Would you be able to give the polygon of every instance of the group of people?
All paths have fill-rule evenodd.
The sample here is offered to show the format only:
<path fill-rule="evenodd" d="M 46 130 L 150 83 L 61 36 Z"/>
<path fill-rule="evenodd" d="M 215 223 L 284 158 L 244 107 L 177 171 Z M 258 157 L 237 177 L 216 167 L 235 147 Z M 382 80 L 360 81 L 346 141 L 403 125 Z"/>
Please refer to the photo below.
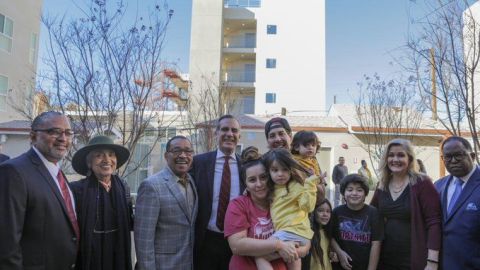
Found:
<path fill-rule="evenodd" d="M 195 155 L 192 144 L 186 136 L 175 136 L 167 142 L 164 156 L 167 164 L 161 171 L 145 179 L 139 187 L 134 212 L 128 184 L 114 172 L 130 159 L 129 149 L 116 144 L 108 136 L 97 136 L 73 155 L 72 168 L 86 178 L 69 183 L 58 165 L 70 149 L 74 133 L 68 118 L 59 112 L 45 112 L 35 118 L 31 126 L 31 149 L 23 155 L 0 163 L 0 269 L 132 269 L 131 234 L 133 230 L 136 255 L 136 269 L 309 269 L 313 270 L 338 269 L 480 269 L 480 170 L 476 164 L 476 156 L 469 142 L 461 137 L 452 136 L 444 140 L 441 146 L 442 158 L 449 175 L 433 183 L 427 175 L 419 171 L 412 144 L 408 140 L 396 139 L 389 142 L 379 165 L 379 181 L 369 206 L 364 201 L 371 187 L 366 167 L 358 174 L 349 174 L 344 169 L 345 157 L 331 177 L 345 203 L 335 202 L 333 206 L 325 197 L 326 174 L 322 171 L 315 157 L 320 147 L 320 142 L 314 132 L 300 131 L 293 135 L 287 119 L 276 117 L 265 123 L 265 135 L 269 151 L 262 155 L 256 147 L 247 147 L 240 156 L 235 152 L 240 139 L 240 123 L 231 115 L 220 116 L 216 128 L 217 150 Z"/>

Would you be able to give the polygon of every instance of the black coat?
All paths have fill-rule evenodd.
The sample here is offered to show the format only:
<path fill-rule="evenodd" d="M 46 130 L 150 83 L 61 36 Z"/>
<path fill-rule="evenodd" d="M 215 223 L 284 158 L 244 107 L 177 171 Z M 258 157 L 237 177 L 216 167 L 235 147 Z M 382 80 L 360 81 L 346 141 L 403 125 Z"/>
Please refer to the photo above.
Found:
<path fill-rule="evenodd" d="M 90 269 L 91 257 L 91 249 L 94 226 L 95 226 L 95 216 L 97 212 L 97 208 L 96 198 L 98 194 L 99 183 L 95 177 L 88 177 L 72 183 L 71 182 L 72 191 L 75 196 L 76 209 L 80 230 L 80 248 L 76 270 L 96 270 Z M 126 182 L 117 176 L 112 174 L 112 191 L 115 204 L 118 230 L 115 248 L 116 258 L 115 265 L 121 265 L 116 268 L 121 269 L 132 270 L 131 251 L 131 232 L 133 229 L 133 218 L 132 201 L 130 197 L 130 190 Z M 118 260 L 123 258 L 123 262 Z"/>
<path fill-rule="evenodd" d="M 77 240 L 71 223 L 69 219 L 62 195 L 52 176 L 34 150 L 30 150 L 16 158 L 3 162 L 0 166 L 0 269 L 4 270 L 23 269 L 40 269 L 57 270 L 74 269 L 77 251 Z"/>
<path fill-rule="evenodd" d="M 195 248 L 196 252 L 199 252 L 199 245 L 203 242 L 207 228 L 211 213 L 212 205 L 213 188 L 217 150 L 194 156 L 191 171 L 190 169 L 190 174 L 194 179 L 196 185 L 198 196 L 198 200 L 199 204 L 195 230 Z M 240 195 L 245 190 L 245 185 L 239 176 Z M 237 154 L 236 157 L 239 174 L 241 170 L 241 159 Z"/>

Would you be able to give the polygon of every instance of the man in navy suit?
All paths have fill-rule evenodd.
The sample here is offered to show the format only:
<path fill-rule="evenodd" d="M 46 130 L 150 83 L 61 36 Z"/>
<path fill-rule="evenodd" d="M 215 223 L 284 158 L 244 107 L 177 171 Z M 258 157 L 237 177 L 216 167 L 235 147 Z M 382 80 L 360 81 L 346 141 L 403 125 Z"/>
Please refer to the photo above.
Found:
<path fill-rule="evenodd" d="M 57 112 L 44 112 L 35 118 L 31 126 L 30 138 L 32 146 L 30 150 L 16 158 L 3 162 L 0 166 L 0 269 L 5 270 L 35 269 L 62 270 L 75 268 L 79 233 L 75 212 L 73 196 L 64 176 L 59 167 L 59 163 L 66 155 L 70 148 L 74 134 L 67 116 Z"/>
<path fill-rule="evenodd" d="M 232 255 L 229 245 L 223 234 L 223 223 L 228 202 L 232 199 L 243 193 L 245 187 L 240 178 L 240 157 L 235 153 L 236 147 L 240 138 L 240 126 L 237 120 L 231 115 L 225 115 L 219 118 L 215 133 L 217 141 L 217 150 L 197 155 L 193 159 L 192 169 L 190 173 L 194 178 L 198 195 L 198 212 L 195 230 L 195 268 L 198 270 L 219 270 L 228 269 L 229 262 Z"/>
<path fill-rule="evenodd" d="M 443 214 L 443 241 L 441 261 L 443 269 L 452 270 L 471 270 L 480 268 L 480 169 L 476 164 L 475 155 L 469 142 L 461 137 L 453 136 L 448 138 L 443 142 L 441 147 L 443 160 L 446 168 L 450 175 L 438 180 L 435 185 L 441 197 L 441 202 Z"/>

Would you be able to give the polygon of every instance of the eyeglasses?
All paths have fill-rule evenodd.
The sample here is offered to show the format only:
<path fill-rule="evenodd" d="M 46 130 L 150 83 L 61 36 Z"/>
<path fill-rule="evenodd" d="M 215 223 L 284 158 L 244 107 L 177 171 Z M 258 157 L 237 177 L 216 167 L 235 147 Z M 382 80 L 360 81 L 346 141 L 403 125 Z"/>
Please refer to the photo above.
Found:
<path fill-rule="evenodd" d="M 457 153 L 453 154 L 449 154 L 445 155 L 442 156 L 443 160 L 449 162 L 453 160 L 454 157 L 456 161 L 460 161 L 464 160 L 467 155 L 468 157 L 468 154 L 464 153 Z"/>
<path fill-rule="evenodd" d="M 62 134 L 65 134 L 66 137 L 71 137 L 75 134 L 73 130 L 69 129 L 63 130 L 59 128 L 52 128 L 48 129 L 37 129 L 32 131 L 39 132 L 44 132 L 48 134 L 50 136 L 54 136 L 52 137 L 58 138 L 62 136 Z"/>
<path fill-rule="evenodd" d="M 167 151 L 167 152 L 171 153 L 176 156 L 178 156 L 182 154 L 183 153 L 188 156 L 192 156 L 194 152 L 194 150 L 190 149 L 175 149 L 174 147 L 174 149 Z"/>

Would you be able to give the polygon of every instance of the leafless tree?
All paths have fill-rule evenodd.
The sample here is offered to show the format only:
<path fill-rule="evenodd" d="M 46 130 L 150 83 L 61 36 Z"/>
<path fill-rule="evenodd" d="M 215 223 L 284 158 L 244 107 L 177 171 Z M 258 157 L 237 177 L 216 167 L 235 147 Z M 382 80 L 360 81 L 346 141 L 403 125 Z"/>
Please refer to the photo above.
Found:
<path fill-rule="evenodd" d="M 460 136 L 466 133 L 471 136 L 476 152 L 480 149 L 478 134 L 479 125 L 476 120 L 479 115 L 479 95 L 476 83 L 479 83 L 478 67 L 480 56 L 480 6 L 474 10 L 469 6 L 475 1 L 446 1 L 437 0 L 433 1 L 424 1 L 429 10 L 423 18 L 413 20 L 419 30 L 412 33 L 407 44 L 409 58 L 411 61 L 407 68 L 414 73 L 417 78 L 419 92 L 425 97 L 426 104 L 434 113 L 433 118 L 438 120 L 450 134 Z"/>
<path fill-rule="evenodd" d="M 356 102 L 356 114 L 357 120 L 364 134 L 361 138 L 369 155 L 370 160 L 372 164 L 378 164 L 387 143 L 393 138 L 402 137 L 411 140 L 420 127 L 423 117 L 423 107 L 422 102 L 416 94 L 415 87 L 415 83 L 414 78 L 390 80 L 384 80 L 376 74 L 371 77 L 365 75 L 363 82 L 358 83 L 359 89 L 359 97 Z"/>
<path fill-rule="evenodd" d="M 72 116 L 78 135 L 79 145 L 85 144 L 92 135 L 102 133 L 109 135 L 116 134 L 121 138 L 121 144 L 128 148 L 132 154 L 123 171 L 119 173 L 125 177 L 137 170 L 149 155 L 157 142 L 156 128 L 170 124 L 163 118 L 161 82 L 157 78 L 165 67 L 161 54 L 167 28 L 174 10 L 169 10 L 165 2 L 158 3 L 152 7 L 145 6 L 145 10 L 128 11 L 124 1 L 92 0 L 84 7 L 77 6 L 83 16 L 79 18 L 51 16 L 41 17 L 48 33 L 48 54 L 44 60 L 47 68 L 41 71 L 44 89 L 49 89 L 48 95 L 52 106 Z M 149 149 L 143 149 L 147 144 Z M 147 15 L 141 17 L 142 12 Z M 137 152 L 139 146 L 143 147 Z"/>
<path fill-rule="evenodd" d="M 224 114 L 230 114 L 237 103 L 228 86 L 227 83 L 222 84 L 216 83 L 214 79 L 214 74 L 211 76 L 206 76 L 205 74 L 195 87 L 191 87 L 187 108 L 188 123 L 192 128 L 191 130 L 193 134 L 196 134 L 194 142 L 197 151 L 210 151 L 216 149 L 216 142 L 215 131 L 218 118 Z"/>

